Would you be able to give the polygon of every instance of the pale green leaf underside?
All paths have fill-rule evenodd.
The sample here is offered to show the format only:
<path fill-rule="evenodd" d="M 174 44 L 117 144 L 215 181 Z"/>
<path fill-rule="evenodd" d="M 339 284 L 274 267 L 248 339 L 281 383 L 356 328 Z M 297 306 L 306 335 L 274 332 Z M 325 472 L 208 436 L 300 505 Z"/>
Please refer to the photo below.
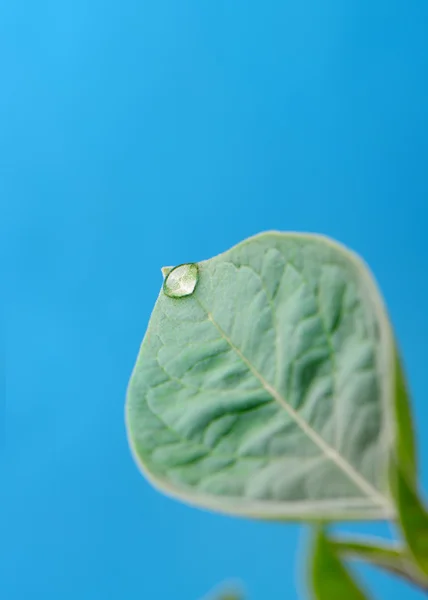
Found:
<path fill-rule="evenodd" d="M 192 296 L 171 298 L 160 291 L 128 389 L 126 414 L 129 440 L 137 461 L 148 478 L 163 491 L 195 505 L 234 514 L 265 518 L 300 519 L 304 518 L 351 519 L 389 518 L 393 512 L 387 488 L 387 463 L 394 437 L 395 351 L 391 330 L 377 287 L 362 261 L 343 247 L 321 236 L 273 233 L 257 235 L 212 259 L 198 263 L 198 282 Z"/>

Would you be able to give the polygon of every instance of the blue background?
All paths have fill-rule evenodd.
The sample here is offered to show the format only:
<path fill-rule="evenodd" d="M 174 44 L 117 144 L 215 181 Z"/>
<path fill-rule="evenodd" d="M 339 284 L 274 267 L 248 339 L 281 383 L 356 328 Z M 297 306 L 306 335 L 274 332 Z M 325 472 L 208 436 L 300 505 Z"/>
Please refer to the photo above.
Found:
<path fill-rule="evenodd" d="M 161 282 L 160 266 L 209 258 L 250 235 L 268 229 L 315 231 L 331 235 L 360 252 L 373 268 L 384 293 L 400 340 L 413 392 L 421 458 L 428 453 L 426 386 L 427 295 L 428 109 L 428 5 L 426 0 L 267 0 L 179 0 L 38 0 L 0 1 L 0 221 L 3 360 L 0 541 L 0 597 L 5 600 L 146 600 L 197 600 L 219 582 L 231 577 L 244 581 L 251 600 L 296 599 L 296 549 L 302 528 L 235 520 L 188 508 L 157 493 L 141 478 L 128 452 L 123 421 L 124 397 L 128 379 Z M 397 581 L 364 568 L 367 584 L 381 598 L 414 600 L 423 597 Z M 388 535 L 387 527 L 372 525 L 351 528 Z M 423 484 L 428 485 L 428 464 L 422 463 Z"/>

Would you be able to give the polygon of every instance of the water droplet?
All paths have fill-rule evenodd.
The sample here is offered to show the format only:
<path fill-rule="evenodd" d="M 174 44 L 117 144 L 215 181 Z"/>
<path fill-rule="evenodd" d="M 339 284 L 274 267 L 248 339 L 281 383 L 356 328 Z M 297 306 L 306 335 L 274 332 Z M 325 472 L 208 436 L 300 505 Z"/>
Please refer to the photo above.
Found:
<path fill-rule="evenodd" d="M 166 295 L 173 298 L 178 298 L 188 296 L 194 292 L 198 279 L 198 266 L 194 263 L 189 263 L 180 265 L 172 269 L 167 275 L 164 281 L 163 290 Z"/>

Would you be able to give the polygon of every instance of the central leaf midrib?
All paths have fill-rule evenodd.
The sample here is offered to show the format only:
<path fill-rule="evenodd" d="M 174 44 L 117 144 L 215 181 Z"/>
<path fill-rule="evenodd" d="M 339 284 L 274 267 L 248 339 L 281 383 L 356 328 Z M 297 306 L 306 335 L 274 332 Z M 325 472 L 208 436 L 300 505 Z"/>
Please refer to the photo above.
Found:
<path fill-rule="evenodd" d="M 390 508 L 387 499 L 368 481 L 347 461 L 316 432 L 282 396 L 274 387 L 269 384 L 241 351 L 232 341 L 227 334 L 215 320 L 212 314 L 203 305 L 200 300 L 196 298 L 197 301 L 206 314 L 209 320 L 216 328 L 224 339 L 244 363 L 252 373 L 260 382 L 263 387 L 287 412 L 292 419 L 301 429 L 336 466 L 361 490 L 376 504 L 383 506 L 387 511 Z"/>

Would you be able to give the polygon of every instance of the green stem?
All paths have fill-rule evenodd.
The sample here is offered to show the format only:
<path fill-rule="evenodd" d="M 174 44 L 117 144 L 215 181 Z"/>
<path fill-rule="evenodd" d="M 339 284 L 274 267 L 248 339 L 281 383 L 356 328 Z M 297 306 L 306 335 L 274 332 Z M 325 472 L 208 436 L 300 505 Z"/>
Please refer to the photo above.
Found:
<path fill-rule="evenodd" d="M 330 541 L 340 556 L 347 559 L 356 560 L 374 566 L 403 579 L 423 592 L 428 593 L 428 580 L 421 572 L 409 551 L 404 544 L 396 542 L 391 543 L 384 540 L 359 537 L 354 538 L 342 536 L 340 537 L 332 537 Z"/>

